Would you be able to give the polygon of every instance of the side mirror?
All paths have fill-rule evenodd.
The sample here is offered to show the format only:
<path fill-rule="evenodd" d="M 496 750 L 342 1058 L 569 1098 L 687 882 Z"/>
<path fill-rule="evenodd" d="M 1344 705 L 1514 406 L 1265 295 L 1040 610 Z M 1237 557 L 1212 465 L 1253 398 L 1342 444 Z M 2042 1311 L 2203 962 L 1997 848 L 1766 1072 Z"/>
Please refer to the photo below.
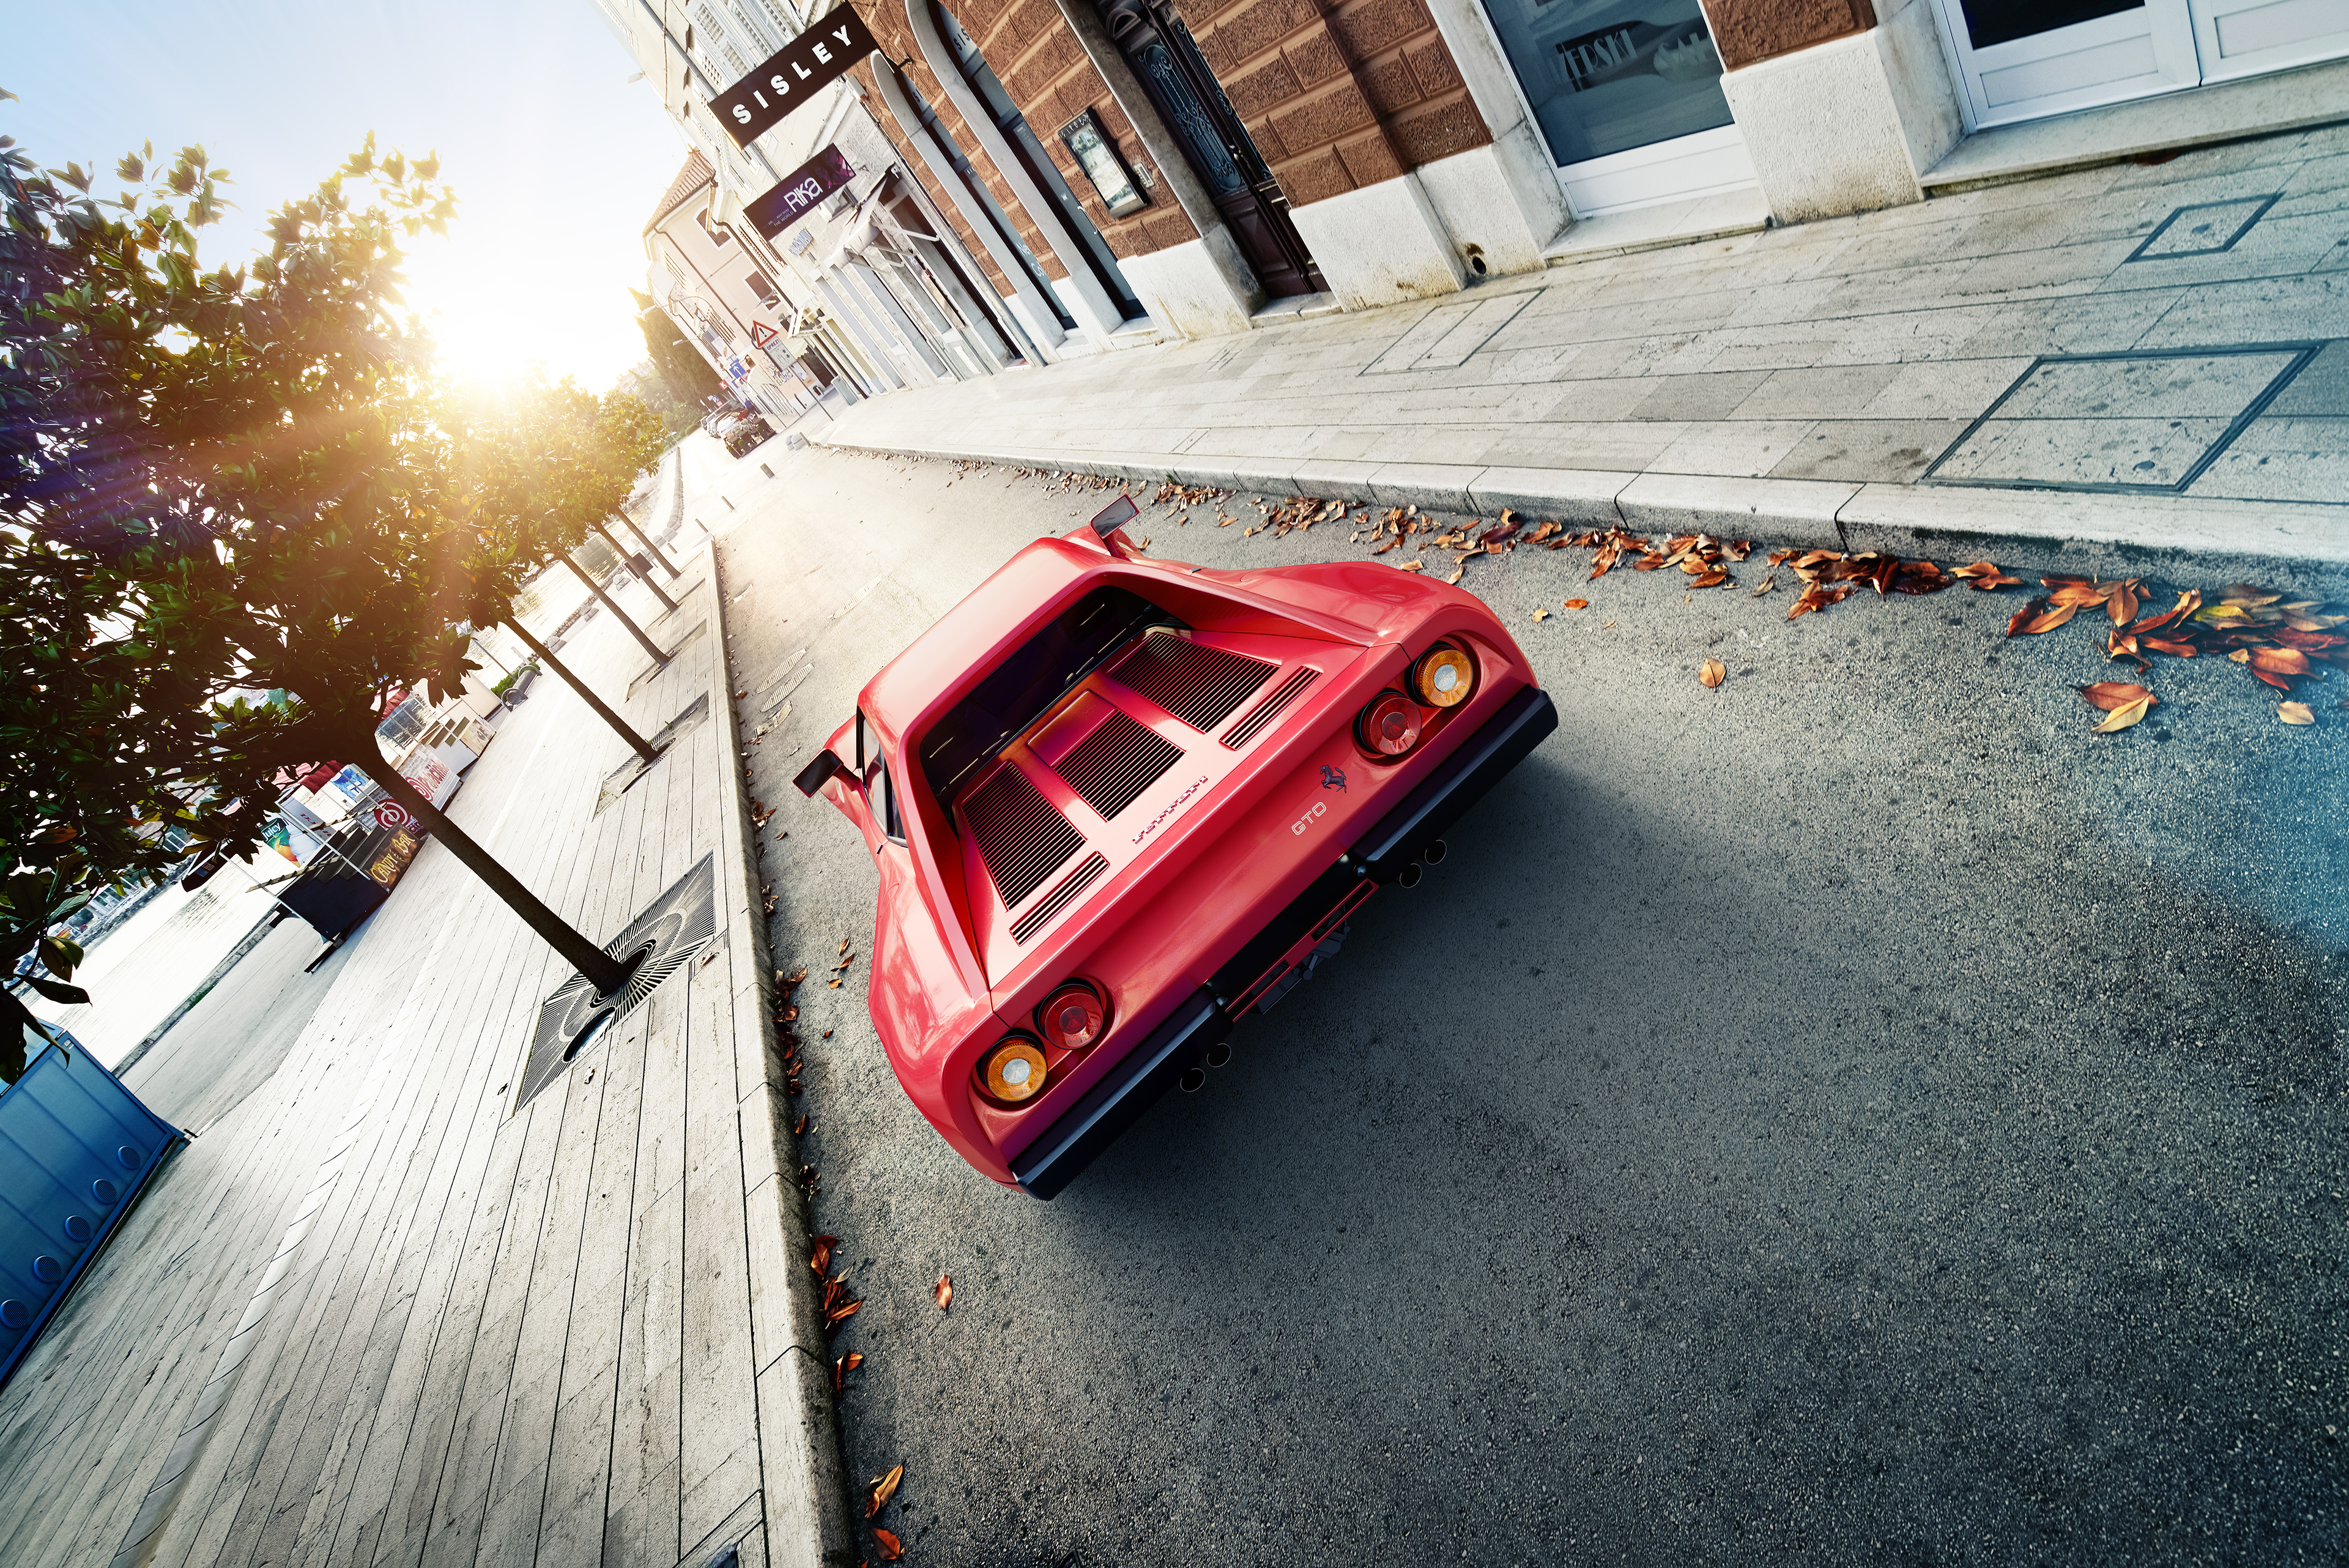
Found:
<path fill-rule="evenodd" d="M 1112 533 L 1122 525 L 1138 515 L 1138 509 L 1130 493 L 1123 494 L 1092 518 L 1090 524 L 1098 536 L 1106 541 Z"/>
<path fill-rule="evenodd" d="M 857 781 L 854 773 L 830 750 L 826 748 L 795 775 L 792 782 L 803 795 L 812 798 L 834 774 L 848 777 L 854 785 Z"/>

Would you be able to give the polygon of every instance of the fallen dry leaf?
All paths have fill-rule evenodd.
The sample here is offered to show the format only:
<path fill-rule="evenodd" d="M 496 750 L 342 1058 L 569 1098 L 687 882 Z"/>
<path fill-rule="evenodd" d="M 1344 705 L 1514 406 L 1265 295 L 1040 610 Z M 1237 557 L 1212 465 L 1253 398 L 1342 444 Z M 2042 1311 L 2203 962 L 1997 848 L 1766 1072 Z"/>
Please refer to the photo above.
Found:
<path fill-rule="evenodd" d="M 813 1249 L 809 1266 L 821 1276 L 828 1274 L 833 1251 L 839 1243 L 839 1237 L 824 1234 L 811 1239 Z"/>
<path fill-rule="evenodd" d="M 2105 722 L 2094 727 L 2093 732 L 2104 733 L 2114 732 L 2134 726 L 2145 717 L 2154 701 L 2153 697 L 2147 696 L 2126 703 L 2112 711 Z"/>
<path fill-rule="evenodd" d="M 2091 704 L 2106 711 L 2114 711 L 2130 703 L 2142 701 L 2148 706 L 2158 703 L 2158 699 L 2148 689 L 2137 684 L 2115 681 L 2103 681 L 2076 688 Z"/>
<path fill-rule="evenodd" d="M 852 1352 L 835 1361 L 833 1376 L 833 1382 L 835 1392 L 841 1392 L 843 1387 L 845 1376 L 858 1369 L 865 1359 L 862 1352 Z"/>
<path fill-rule="evenodd" d="M 2259 648 L 2250 650 L 2250 662 L 2255 670 L 2284 674 L 2308 674 L 2311 669 L 2307 655 L 2297 649 L 2281 648 Z"/>
<path fill-rule="evenodd" d="M 1588 600 L 1578 597 L 1564 600 L 1564 607 L 1572 610 L 1578 610 L 1588 607 Z"/>
<path fill-rule="evenodd" d="M 1775 574 L 1766 576 L 1761 584 L 1752 591 L 1752 597 L 1759 597 L 1773 591 L 1775 586 Z"/>
<path fill-rule="evenodd" d="M 875 1479 L 872 1483 L 867 1512 L 867 1518 L 875 1518 L 894 1495 L 903 1477 L 904 1466 L 900 1464 L 892 1469 L 886 1475 Z"/>
<path fill-rule="evenodd" d="M 1547 618 L 1550 613 L 1546 607 L 1538 607 L 1532 612 L 1532 618 L 1537 622 Z"/>
<path fill-rule="evenodd" d="M 949 1309 L 953 1295 L 953 1286 L 948 1275 L 942 1272 L 934 1288 L 934 1296 L 940 1310 L 944 1312 Z"/>
<path fill-rule="evenodd" d="M 2316 721 L 2311 709 L 2306 703 L 2295 701 L 2283 702 L 2279 705 L 2279 718 L 2284 724 L 2299 726 L 2314 724 Z"/>
<path fill-rule="evenodd" d="M 2036 635 L 2052 630 L 2067 623 L 2083 606 L 2077 603 L 2064 603 L 2059 597 L 2054 606 L 2031 618 L 2021 628 L 2023 634 Z M 2101 602 L 2092 599 L 2089 603 Z"/>
<path fill-rule="evenodd" d="M 896 1536 L 887 1530 L 876 1528 L 874 1532 L 876 1540 L 876 1550 L 884 1562 L 894 1562 L 899 1560 L 904 1554 L 903 1544 Z"/>
<path fill-rule="evenodd" d="M 1727 671 L 1725 664 L 1718 659 L 1706 659 L 1700 665 L 1699 677 L 1701 683 L 1709 689 L 1717 688 L 1722 685 L 1726 677 Z"/>

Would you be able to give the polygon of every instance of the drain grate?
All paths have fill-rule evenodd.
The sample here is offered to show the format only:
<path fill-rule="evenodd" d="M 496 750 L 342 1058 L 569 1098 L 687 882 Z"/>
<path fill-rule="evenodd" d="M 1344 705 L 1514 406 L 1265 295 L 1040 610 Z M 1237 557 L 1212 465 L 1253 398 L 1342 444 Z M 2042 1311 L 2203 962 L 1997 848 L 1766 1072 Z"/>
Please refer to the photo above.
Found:
<path fill-rule="evenodd" d="M 518 1112 L 559 1075 L 584 1044 L 638 1007 L 665 980 L 683 968 L 716 934 L 713 857 L 708 855 L 631 923 L 605 950 L 621 959 L 644 950 L 646 956 L 621 992 L 612 996 L 599 996 L 585 978 L 576 975 L 546 999 L 540 1012 L 512 1109 Z"/>

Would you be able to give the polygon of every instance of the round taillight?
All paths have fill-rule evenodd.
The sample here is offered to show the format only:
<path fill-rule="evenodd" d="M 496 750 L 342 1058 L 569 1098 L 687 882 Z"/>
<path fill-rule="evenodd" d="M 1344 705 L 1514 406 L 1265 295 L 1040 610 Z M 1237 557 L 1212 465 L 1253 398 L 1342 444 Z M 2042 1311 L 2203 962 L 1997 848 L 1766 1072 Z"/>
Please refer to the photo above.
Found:
<path fill-rule="evenodd" d="M 1047 1044 L 1062 1051 L 1082 1050 L 1100 1040 L 1106 1016 L 1103 1003 L 1094 988 L 1084 981 L 1070 981 L 1056 989 L 1039 1008 L 1037 1021 Z"/>
<path fill-rule="evenodd" d="M 1411 686 L 1422 703 L 1439 709 L 1447 709 L 1464 702 L 1471 693 L 1475 673 L 1473 662 L 1464 650 L 1451 646 L 1439 646 L 1422 657 L 1413 668 Z"/>
<path fill-rule="evenodd" d="M 1390 690 L 1380 693 L 1358 716 L 1357 734 L 1366 750 L 1387 756 L 1400 756 L 1409 752 L 1419 741 L 1422 728 L 1418 707 L 1402 692 Z"/>
<path fill-rule="evenodd" d="M 1018 1035 L 1004 1041 L 988 1053 L 981 1064 L 981 1077 L 988 1093 L 995 1099 L 1011 1103 L 1021 1102 L 1037 1095 L 1044 1087 L 1048 1070 L 1044 1052 L 1035 1042 Z"/>

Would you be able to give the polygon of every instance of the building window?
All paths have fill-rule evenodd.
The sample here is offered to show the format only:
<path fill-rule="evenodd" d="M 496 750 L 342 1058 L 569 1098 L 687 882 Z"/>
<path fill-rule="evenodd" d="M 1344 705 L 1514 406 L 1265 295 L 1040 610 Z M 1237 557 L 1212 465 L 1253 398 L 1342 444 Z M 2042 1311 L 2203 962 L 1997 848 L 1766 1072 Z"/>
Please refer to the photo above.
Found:
<path fill-rule="evenodd" d="M 945 6 L 930 0 L 939 31 L 962 74 L 1045 199 L 1056 206 L 1063 225 L 1074 239 L 1081 254 L 1062 260 L 1081 262 L 1091 271 L 1117 312 L 1130 321 L 1146 314 L 1125 281 L 1113 254 L 972 38 Z"/>
<path fill-rule="evenodd" d="M 1075 323 L 1035 255 L 1030 251 L 1002 210 L 910 77 L 899 71 L 896 78 L 925 130 L 1012 254 L 1019 260 L 1046 306 L 1064 330 L 1074 329 Z"/>
<path fill-rule="evenodd" d="M 713 224 L 710 220 L 709 208 L 705 207 L 696 212 L 696 221 L 714 246 L 721 247 L 730 243 L 732 236 L 723 226 Z"/>
<path fill-rule="evenodd" d="M 754 296 L 771 308 L 782 303 L 780 291 L 761 272 L 754 269 L 748 274 L 745 281 Z"/>

